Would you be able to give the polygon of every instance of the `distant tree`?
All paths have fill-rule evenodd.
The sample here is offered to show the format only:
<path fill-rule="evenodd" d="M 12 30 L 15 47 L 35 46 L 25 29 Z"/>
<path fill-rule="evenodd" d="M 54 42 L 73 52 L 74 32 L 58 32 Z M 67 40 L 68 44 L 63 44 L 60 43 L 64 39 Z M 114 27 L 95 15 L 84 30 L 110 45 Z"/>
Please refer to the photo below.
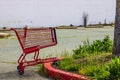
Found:
<path fill-rule="evenodd" d="M 107 25 L 106 18 L 104 21 L 104 26 L 106 26 Z"/>
<path fill-rule="evenodd" d="M 101 25 L 101 22 L 99 22 L 99 25 Z"/>
<path fill-rule="evenodd" d="M 79 25 L 79 27 L 83 27 L 83 25 Z"/>
<path fill-rule="evenodd" d="M 70 24 L 70 26 L 75 26 L 72 24 Z"/>
<path fill-rule="evenodd" d="M 84 12 L 83 15 L 83 26 L 86 27 L 87 27 L 88 18 L 88 14 Z"/>
<path fill-rule="evenodd" d="M 92 26 L 92 24 L 89 24 L 89 26 Z"/>
<path fill-rule="evenodd" d="M 6 29 L 6 27 L 3 27 L 3 29 Z"/>

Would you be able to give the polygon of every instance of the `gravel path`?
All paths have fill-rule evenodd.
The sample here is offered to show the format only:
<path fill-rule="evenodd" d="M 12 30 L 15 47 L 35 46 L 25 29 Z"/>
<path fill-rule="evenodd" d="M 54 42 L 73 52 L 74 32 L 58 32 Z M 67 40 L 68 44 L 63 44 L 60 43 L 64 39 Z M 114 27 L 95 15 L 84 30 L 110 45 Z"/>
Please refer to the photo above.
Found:
<path fill-rule="evenodd" d="M 17 64 L 2 62 L 0 62 L 0 80 L 51 80 L 53 79 L 49 79 L 39 75 L 38 72 L 38 68 L 36 66 L 32 67 L 29 67 L 25 68 L 25 72 L 24 75 L 19 75 L 16 68 Z"/>

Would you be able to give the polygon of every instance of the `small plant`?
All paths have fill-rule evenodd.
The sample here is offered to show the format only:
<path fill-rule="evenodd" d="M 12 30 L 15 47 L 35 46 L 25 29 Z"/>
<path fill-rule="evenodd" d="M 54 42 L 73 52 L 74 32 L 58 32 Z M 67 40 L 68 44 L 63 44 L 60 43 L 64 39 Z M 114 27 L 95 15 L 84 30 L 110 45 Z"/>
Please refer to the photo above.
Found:
<path fill-rule="evenodd" d="M 73 65 L 74 63 L 74 59 L 72 58 L 65 58 L 64 60 L 60 61 L 60 63 L 58 67 L 64 70 L 71 71 L 77 71 L 78 70 L 77 65 Z M 70 65 L 65 65 L 68 64 Z"/>
<path fill-rule="evenodd" d="M 109 79 L 114 80 L 120 80 L 120 58 L 116 58 L 112 60 L 111 63 L 110 62 L 107 66 L 107 69 L 110 73 Z"/>
<path fill-rule="evenodd" d="M 88 39 L 85 41 L 83 41 L 83 45 L 82 46 L 80 45 L 78 49 L 73 50 L 74 54 L 73 55 L 74 58 L 83 58 L 92 54 L 98 53 L 97 54 L 105 52 L 105 53 L 110 52 L 112 52 L 112 48 L 113 46 L 112 41 L 108 35 L 106 36 L 105 36 L 103 40 L 97 40 L 93 41 L 93 42 L 91 45 Z"/>
<path fill-rule="evenodd" d="M 39 68 L 38 73 L 43 76 L 48 76 L 45 71 L 43 63 L 42 65 L 39 65 Z"/>

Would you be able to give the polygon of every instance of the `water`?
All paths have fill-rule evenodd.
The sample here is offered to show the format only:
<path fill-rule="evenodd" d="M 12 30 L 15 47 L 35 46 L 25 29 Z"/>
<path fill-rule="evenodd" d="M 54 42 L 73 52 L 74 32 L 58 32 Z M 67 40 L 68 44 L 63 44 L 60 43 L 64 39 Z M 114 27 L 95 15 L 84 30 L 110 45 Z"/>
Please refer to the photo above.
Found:
<path fill-rule="evenodd" d="M 109 35 L 111 39 L 113 39 L 114 29 L 113 27 L 107 27 L 105 28 L 90 28 L 84 29 L 86 28 L 72 29 L 57 29 L 56 32 L 57 32 L 57 36 L 58 44 L 55 46 L 47 48 L 40 50 L 40 57 L 45 57 L 56 56 L 60 55 L 59 56 L 65 52 L 63 51 L 67 51 L 70 52 L 74 49 L 78 47 L 80 45 L 82 45 L 82 41 L 88 39 L 89 39 L 91 43 L 94 40 L 99 39 L 103 39 L 105 35 Z M 17 61 L 18 58 L 22 52 L 22 50 L 17 40 L 18 39 L 0 39 L 0 61 L 3 62 L 8 61 L 13 62 Z M 33 58 L 32 56 L 31 58 Z"/>

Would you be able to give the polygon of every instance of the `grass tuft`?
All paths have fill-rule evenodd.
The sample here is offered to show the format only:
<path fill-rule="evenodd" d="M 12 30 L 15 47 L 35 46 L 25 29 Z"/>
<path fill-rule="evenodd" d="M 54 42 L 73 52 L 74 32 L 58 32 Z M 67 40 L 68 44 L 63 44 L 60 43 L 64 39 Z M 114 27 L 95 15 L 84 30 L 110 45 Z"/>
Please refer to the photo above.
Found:
<path fill-rule="evenodd" d="M 112 52 L 112 48 L 113 46 L 112 41 L 108 35 L 106 35 L 103 40 L 97 40 L 93 41 L 93 42 L 91 45 L 88 39 L 85 41 L 83 41 L 83 45 L 82 46 L 80 45 L 78 49 L 73 50 L 74 54 L 73 53 L 73 58 L 77 58 L 75 59 L 79 58 L 83 58 L 87 56 L 90 56 L 92 54 L 97 54 L 104 53 L 108 53 Z"/>

